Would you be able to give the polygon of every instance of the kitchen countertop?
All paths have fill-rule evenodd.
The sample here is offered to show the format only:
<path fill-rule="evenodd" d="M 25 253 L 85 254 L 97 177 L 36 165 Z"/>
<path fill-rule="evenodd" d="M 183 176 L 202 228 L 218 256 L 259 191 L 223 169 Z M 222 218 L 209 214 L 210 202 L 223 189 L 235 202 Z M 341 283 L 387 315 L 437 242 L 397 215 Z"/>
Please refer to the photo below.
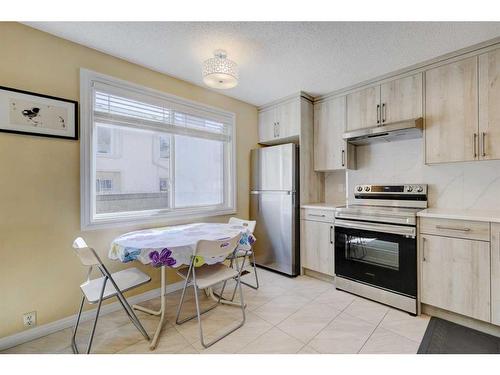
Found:
<path fill-rule="evenodd" d="M 456 209 L 428 208 L 417 213 L 417 217 L 438 218 L 448 219 L 467 220 L 500 223 L 500 210 L 487 210 L 465 209 Z"/>
<path fill-rule="evenodd" d="M 334 210 L 338 207 L 344 206 L 346 204 L 344 203 L 332 203 L 319 202 L 315 203 L 302 204 L 300 208 L 314 209 L 333 210 Z"/>

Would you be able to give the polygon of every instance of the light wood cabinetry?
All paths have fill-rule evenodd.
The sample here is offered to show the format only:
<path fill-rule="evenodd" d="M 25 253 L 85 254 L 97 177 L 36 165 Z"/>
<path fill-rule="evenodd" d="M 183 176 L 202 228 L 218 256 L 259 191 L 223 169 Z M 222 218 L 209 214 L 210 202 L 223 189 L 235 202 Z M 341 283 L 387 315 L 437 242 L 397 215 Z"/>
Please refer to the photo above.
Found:
<path fill-rule="evenodd" d="M 325 171 L 346 169 L 347 168 L 352 169 L 355 167 L 354 162 L 355 155 L 348 144 L 342 138 L 346 128 L 346 97 L 342 96 L 318 103 L 314 104 L 314 169 L 317 171 Z"/>
<path fill-rule="evenodd" d="M 489 242 L 422 234 L 418 237 L 421 244 L 421 302 L 460 314 L 490 322 L 490 246 Z"/>
<path fill-rule="evenodd" d="M 275 122 L 276 124 L 275 116 L 275 112 L 276 113 L 274 108 L 265 110 L 259 112 L 258 127 L 259 138 L 259 142 L 268 142 L 274 140 L 276 137 L 276 133 Z"/>
<path fill-rule="evenodd" d="M 479 150 L 479 159 L 483 160 L 500 159 L 500 48 L 479 56 Z"/>
<path fill-rule="evenodd" d="M 414 75 L 390 81 L 381 85 L 381 124 L 390 123 L 423 117 L 423 74 L 419 73 Z"/>
<path fill-rule="evenodd" d="M 301 122 L 301 102 L 302 98 L 297 97 L 269 107 L 259 111 L 259 123 L 258 127 L 259 131 L 259 142 L 265 144 L 281 143 L 279 141 L 292 141 L 297 140 L 300 134 Z"/>
<path fill-rule="evenodd" d="M 491 321 L 493 324 L 500 325 L 500 223 L 492 223 L 491 226 Z"/>
<path fill-rule="evenodd" d="M 277 134 L 278 138 L 287 138 L 296 136 L 298 137 L 300 133 L 301 115 L 300 99 L 295 99 L 291 101 L 286 102 L 276 107 L 276 118 Z"/>
<path fill-rule="evenodd" d="M 486 222 L 466 220 L 426 218 L 421 218 L 419 227 L 421 233 L 452 237 L 485 241 L 490 241 L 490 223 Z"/>
<path fill-rule="evenodd" d="M 330 276 L 334 276 L 334 229 L 333 222 L 327 222 L 308 220 L 301 220 L 301 267 Z"/>
<path fill-rule="evenodd" d="M 434 163 L 478 160 L 479 154 L 478 147 L 479 143 L 478 124 L 478 73 L 477 64 L 478 58 L 475 56 L 428 70 L 425 74 L 426 93 L 425 98 L 425 135 L 426 163 Z"/>
<path fill-rule="evenodd" d="M 422 73 L 418 73 L 413 75 L 386 82 L 382 84 L 364 89 L 347 95 L 347 131 L 370 127 L 422 117 L 423 113 L 422 102 L 423 104 L 423 80 Z"/>
<path fill-rule="evenodd" d="M 367 88 L 347 95 L 347 131 L 371 127 L 381 124 L 380 123 L 379 115 L 380 111 L 380 85 Z"/>
<path fill-rule="evenodd" d="M 335 213 L 334 210 L 325 209 L 317 208 L 302 208 L 301 211 L 301 219 L 306 220 L 320 221 L 329 223 L 333 223 L 334 221 L 334 217 Z"/>

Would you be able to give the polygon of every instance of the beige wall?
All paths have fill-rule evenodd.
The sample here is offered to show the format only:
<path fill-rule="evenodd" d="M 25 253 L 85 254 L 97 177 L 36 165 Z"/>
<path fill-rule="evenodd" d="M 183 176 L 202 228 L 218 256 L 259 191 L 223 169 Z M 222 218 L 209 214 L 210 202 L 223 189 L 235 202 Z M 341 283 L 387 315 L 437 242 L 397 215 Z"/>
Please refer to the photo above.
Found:
<path fill-rule="evenodd" d="M 78 287 L 85 276 L 85 270 L 79 264 L 71 249 L 73 238 L 82 235 L 106 259 L 107 249 L 111 240 L 117 235 L 147 225 L 84 232 L 80 232 L 80 200 L 79 141 L 73 141 L 0 133 L 0 338 L 23 330 L 22 313 L 37 310 L 39 324 L 44 324 L 76 313 L 80 297 Z M 236 113 L 237 144 L 238 216 L 246 218 L 248 214 L 249 164 L 249 151 L 257 144 L 257 111 L 256 107 L 171 77 L 150 70 L 16 23 L 0 23 L 0 85 L 71 99 L 79 101 L 79 68 L 83 67 Z M 153 282 L 137 290 L 137 294 L 158 287 L 158 272 L 149 267 L 139 266 L 153 277 Z M 113 272 L 125 266 L 115 262 L 108 262 Z M 228 217 L 216 217 L 213 221 L 226 221 Z M 169 279 L 173 281 L 175 276 L 170 272 Z"/>

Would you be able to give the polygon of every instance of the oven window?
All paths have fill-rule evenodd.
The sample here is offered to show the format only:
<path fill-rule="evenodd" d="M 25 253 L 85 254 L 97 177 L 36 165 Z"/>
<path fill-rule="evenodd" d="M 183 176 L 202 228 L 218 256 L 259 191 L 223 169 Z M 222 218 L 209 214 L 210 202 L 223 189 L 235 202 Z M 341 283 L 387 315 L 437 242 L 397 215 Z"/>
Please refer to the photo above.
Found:
<path fill-rule="evenodd" d="M 386 241 L 376 238 L 362 237 L 351 235 L 346 235 L 345 257 L 347 260 L 364 263 L 399 271 L 399 243 Z"/>

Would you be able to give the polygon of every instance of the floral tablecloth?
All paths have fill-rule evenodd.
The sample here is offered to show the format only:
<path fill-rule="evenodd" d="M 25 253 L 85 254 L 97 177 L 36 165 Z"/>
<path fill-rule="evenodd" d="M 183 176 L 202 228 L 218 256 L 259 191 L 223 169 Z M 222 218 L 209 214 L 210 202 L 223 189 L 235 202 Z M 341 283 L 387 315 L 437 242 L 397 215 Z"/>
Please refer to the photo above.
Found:
<path fill-rule="evenodd" d="M 256 238 L 243 226 L 231 224 L 211 223 L 198 223 L 193 224 L 158 228 L 130 232 L 118 237 L 113 241 L 108 255 L 110 259 L 126 262 L 137 260 L 145 264 L 151 264 L 156 267 L 167 266 L 176 268 L 184 265 L 188 265 L 198 240 L 218 240 L 233 237 L 241 232 L 242 236 L 237 250 L 250 250 Z M 223 261 L 225 257 L 204 258 L 197 255 L 194 266 L 200 266 L 204 264 L 215 264 Z"/>

